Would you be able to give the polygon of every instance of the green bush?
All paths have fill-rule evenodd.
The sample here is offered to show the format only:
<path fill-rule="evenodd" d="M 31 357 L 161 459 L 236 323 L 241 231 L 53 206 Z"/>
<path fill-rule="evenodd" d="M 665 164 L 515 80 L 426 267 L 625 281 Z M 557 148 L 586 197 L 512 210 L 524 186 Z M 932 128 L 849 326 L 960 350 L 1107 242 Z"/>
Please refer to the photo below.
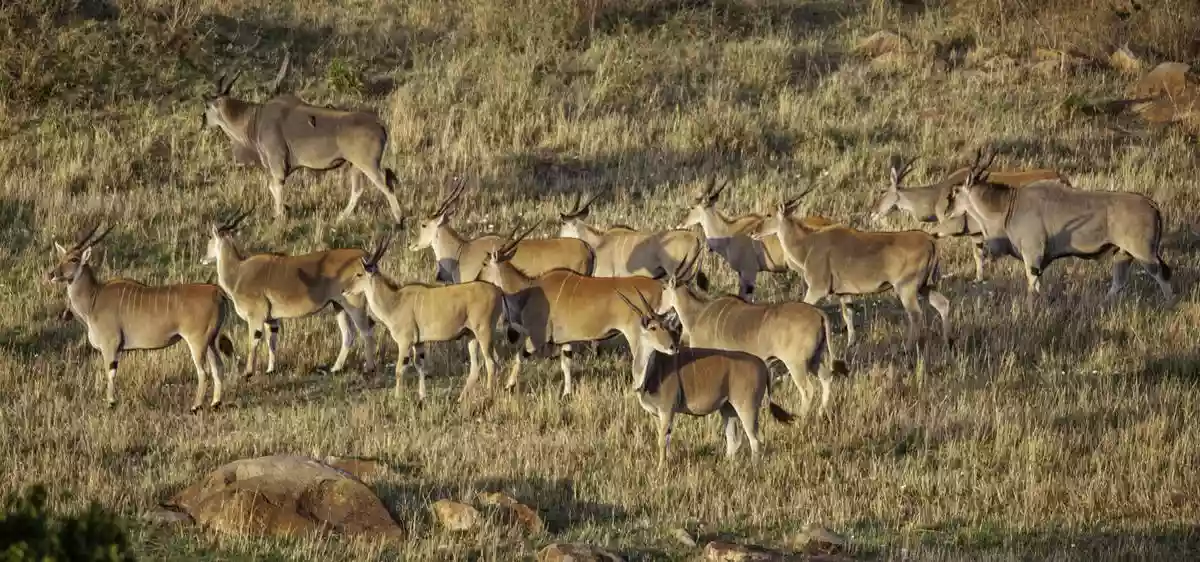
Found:
<path fill-rule="evenodd" d="M 83 513 L 66 516 L 52 513 L 46 508 L 47 493 L 40 484 L 28 487 L 23 495 L 10 494 L 6 499 L 4 512 L 0 514 L 0 561 L 7 562 L 29 561 L 49 562 L 62 561 L 130 561 L 135 559 L 130 550 L 123 526 L 119 518 L 94 502 Z"/>

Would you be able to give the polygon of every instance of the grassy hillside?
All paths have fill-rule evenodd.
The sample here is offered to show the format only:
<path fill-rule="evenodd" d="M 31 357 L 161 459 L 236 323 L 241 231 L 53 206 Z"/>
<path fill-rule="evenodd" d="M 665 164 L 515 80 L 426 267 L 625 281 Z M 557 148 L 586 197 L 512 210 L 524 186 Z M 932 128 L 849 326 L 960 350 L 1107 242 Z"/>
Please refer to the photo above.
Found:
<path fill-rule="evenodd" d="M 398 467 L 377 489 L 412 537 L 398 547 L 327 539 L 280 541 L 166 529 L 135 521 L 134 545 L 146 559 L 529 559 L 546 542 L 576 540 L 604 545 L 637 560 L 676 560 L 693 554 L 669 536 L 679 526 L 781 547 L 808 521 L 851 536 L 856 556 L 928 559 L 1179 559 L 1200 548 L 1200 458 L 1196 280 L 1197 140 L 1179 130 L 1079 114 L 1073 100 L 1118 98 L 1134 79 L 1102 64 L 1043 63 L 1035 50 L 1044 47 L 1100 59 L 1124 45 L 1149 63 L 1200 57 L 1200 6 L 1169 0 L 917 1 L 462 0 L 257 2 L 249 0 L 17 0 L 0 5 L 0 254 L 6 266 L 0 277 L 0 493 L 38 481 L 74 494 L 56 505 L 77 508 L 94 499 L 132 518 L 213 468 L 235 458 L 278 453 L 382 456 Z M 669 473 L 654 472 L 654 424 L 628 393 L 628 356 L 622 349 L 582 358 L 576 397 L 561 401 L 557 360 L 536 361 L 518 392 L 481 395 L 461 409 L 452 401 L 463 381 L 464 345 L 435 347 L 431 405 L 391 398 L 391 371 L 368 378 L 320 374 L 337 352 L 337 328 L 329 315 L 284 324 L 281 373 L 245 382 L 227 376 L 227 411 L 187 416 L 195 376 L 184 348 L 126 356 L 117 379 L 118 409 L 103 405 L 102 365 L 79 323 L 58 321 L 66 291 L 43 280 L 55 257 L 52 243 L 103 217 L 118 224 L 103 246 L 101 273 L 156 283 L 215 280 L 215 270 L 199 265 L 213 217 L 240 205 L 259 205 L 242 238 L 250 250 L 301 252 L 333 246 L 364 246 L 390 222 L 382 198 L 368 191 L 352 221 L 332 225 L 349 192 L 344 174 L 297 173 L 284 189 L 292 220 L 276 223 L 261 173 L 232 166 L 227 138 L 201 126 L 202 99 L 222 71 L 243 70 L 235 94 L 261 100 L 286 47 L 293 55 L 288 86 L 312 103 L 371 108 L 383 118 L 392 136 L 385 160 L 402 178 L 401 201 L 415 215 L 431 210 L 447 177 L 464 173 L 475 184 L 455 222 L 467 234 L 511 228 L 516 218 L 553 220 L 576 191 L 600 192 L 593 219 L 650 228 L 673 226 L 709 174 L 732 179 L 723 208 L 732 213 L 764 211 L 781 197 L 816 183 L 807 210 L 862 227 L 893 155 L 922 156 L 910 183 L 931 181 L 964 163 L 975 147 L 990 141 L 1000 152 L 998 167 L 1056 167 L 1082 187 L 1138 192 L 1154 198 L 1166 213 L 1165 259 L 1175 268 L 1180 305 L 1165 310 L 1151 280 L 1139 273 L 1118 302 L 1104 303 L 1109 264 L 1066 260 L 1048 269 L 1041 309 L 1023 309 L 1024 278 L 1014 260 L 988 264 L 989 283 L 970 284 L 971 261 L 963 240 L 943 244 L 958 346 L 905 353 L 901 308 L 891 295 L 862 300 L 856 311 L 861 343 L 848 353 L 852 375 L 836 383 L 834 414 L 789 428 L 764 421 L 767 455 L 760 464 L 724 461 L 718 419 L 679 419 Z M 429 502 L 502 489 L 543 511 L 548 533 L 524 538 L 497 526 L 454 536 L 431 522 Z M 432 254 L 408 252 L 402 235 L 383 265 L 398 281 L 433 279 Z M 857 43 L 881 29 L 901 33 L 909 48 L 874 59 L 855 53 Z M 796 299 L 795 276 L 764 277 L 761 299 Z M 737 290 L 732 271 L 712 256 L 705 262 L 720 291 Z M 243 355 L 246 327 L 236 320 L 229 331 Z M 777 390 L 786 408 L 799 407 L 791 386 Z M 894 216 L 892 228 L 913 227 L 907 218 Z"/>

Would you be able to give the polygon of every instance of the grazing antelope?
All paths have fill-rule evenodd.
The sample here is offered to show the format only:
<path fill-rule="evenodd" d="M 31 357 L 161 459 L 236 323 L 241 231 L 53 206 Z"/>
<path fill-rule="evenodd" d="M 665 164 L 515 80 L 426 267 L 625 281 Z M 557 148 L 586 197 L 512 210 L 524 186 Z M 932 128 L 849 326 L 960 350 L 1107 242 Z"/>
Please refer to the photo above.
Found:
<path fill-rule="evenodd" d="M 675 414 L 680 413 L 695 416 L 705 416 L 718 411 L 722 416 L 727 458 L 732 458 L 741 445 L 736 425 L 739 421 L 750 443 L 752 456 L 757 457 L 760 451 L 760 442 L 757 435 L 759 410 L 770 391 L 770 372 L 764 361 L 757 356 L 739 351 L 679 346 L 676 334 L 665 326 L 663 317 L 642 297 L 643 308 L 639 308 L 622 293 L 617 293 L 639 319 L 635 336 L 640 342 L 641 356 L 635 356 L 635 363 L 643 366 L 644 387 L 638 394 L 639 403 L 645 410 L 658 417 L 659 449 L 658 467 L 664 467 Z M 784 424 L 791 424 L 795 417 L 769 399 L 770 415 Z"/>
<path fill-rule="evenodd" d="M 1044 180 L 1016 189 L 992 182 L 987 170 L 995 156 L 992 152 L 986 158 L 980 150 L 969 175 L 960 186 L 953 199 L 949 217 L 969 215 L 981 225 L 985 240 L 985 250 L 991 255 L 1008 255 L 1024 261 L 1029 297 L 1040 292 L 1040 277 L 1045 268 L 1055 260 L 1065 257 L 1092 259 L 1108 254 L 1115 254 L 1110 288 L 1106 296 L 1111 299 L 1127 284 L 1131 262 L 1135 260 L 1154 278 L 1168 303 L 1175 301 L 1170 281 L 1171 269 L 1161 258 L 1162 218 L 1159 208 L 1152 200 L 1139 194 L 1110 191 L 1082 191 L 1060 181 Z"/>
<path fill-rule="evenodd" d="M 400 398 L 403 371 L 411 364 L 418 372 L 418 400 L 423 401 L 425 397 L 425 342 L 453 341 L 469 334 L 472 339 L 469 344 L 470 369 L 459 398 L 460 402 L 477 382 L 481 357 L 485 367 L 488 389 L 492 387 L 495 365 L 492 355 L 492 336 L 502 311 L 503 295 L 497 286 L 481 281 L 441 286 L 414 283 L 400 286 L 379 271 L 378 263 L 390 245 L 389 237 L 378 244 L 369 256 L 364 256 L 351 275 L 345 291 L 348 296 L 364 295 L 371 314 L 382 322 L 391 334 L 401 354 L 395 368 L 395 397 Z"/>
<path fill-rule="evenodd" d="M 695 266 L 688 276 L 694 278 L 702 289 L 707 290 L 709 283 L 708 278 L 700 268 L 700 261 L 689 259 L 703 254 L 706 247 L 703 240 L 695 233 L 687 230 L 675 229 L 657 232 L 643 232 L 624 226 L 615 226 L 603 231 L 584 222 L 590 213 L 590 208 L 598 196 L 594 196 L 581 205 L 578 193 L 571 209 L 559 215 L 561 223 L 560 236 L 583 240 L 595 250 L 595 277 L 615 277 L 634 276 L 659 277 L 675 270 L 680 263 L 688 260 Z"/>
<path fill-rule="evenodd" d="M 460 283 L 477 279 L 489 254 L 507 241 L 503 238 L 495 235 L 483 235 L 472 240 L 464 237 L 449 225 L 449 219 L 457 210 L 459 200 L 466 188 L 465 182 L 460 179 L 423 223 L 415 240 L 409 246 L 410 251 L 419 251 L 426 248 L 433 250 L 437 264 L 436 280 L 440 282 Z M 546 239 L 526 239 L 521 241 L 511 259 L 512 264 L 527 274 L 535 277 L 547 271 L 560 268 L 569 270 L 582 275 L 592 275 L 595 265 L 595 256 L 592 250 L 585 242 L 570 238 L 550 238 Z"/>
<path fill-rule="evenodd" d="M 796 267 L 808 286 L 803 302 L 814 305 L 827 295 L 839 295 L 843 318 L 847 326 L 848 346 L 853 344 L 855 332 L 851 315 L 847 306 L 853 295 L 871 294 L 892 288 L 900 299 L 907 314 L 909 325 L 908 342 L 915 342 L 925 318 L 918 298 L 924 296 L 941 317 L 943 339 L 949 344 L 949 300 L 934 289 L 939 277 L 939 264 L 935 239 L 928 233 L 917 230 L 890 232 L 865 232 L 842 226 L 813 230 L 789 217 L 805 191 L 799 196 L 779 204 L 775 213 L 762 222 L 756 238 L 776 233 L 780 238 L 790 266 Z"/>
<path fill-rule="evenodd" d="M 55 242 L 61 262 L 47 273 L 48 281 L 66 283 L 69 315 L 80 319 L 87 328 L 89 344 L 100 352 L 107 367 L 106 399 L 111 408 L 116 402 L 114 384 L 120 352 L 132 350 L 151 350 L 169 347 L 181 339 L 188 344 L 196 371 L 197 387 L 191 410 L 194 414 L 201 408 L 206 389 L 206 376 L 212 375 L 213 393 L 210 408 L 219 408 L 222 398 L 222 374 L 224 367 L 220 354 L 233 355 L 233 344 L 221 331 L 226 315 L 226 300 L 219 287 L 209 284 L 182 284 L 151 286 L 130 279 L 118 278 L 103 281 L 98 279 L 89 261 L 93 247 L 105 237 L 110 229 L 97 233 L 98 225 L 88 231 L 69 249 Z"/>
<path fill-rule="evenodd" d="M 890 183 L 876 203 L 870 219 L 878 224 L 895 209 L 905 211 L 915 220 L 927 223 L 937 223 L 946 213 L 956 190 L 972 171 L 970 167 L 960 168 L 938 183 L 917 187 L 902 187 L 902 182 L 911 171 L 916 157 L 907 162 L 893 163 L 890 172 Z M 975 282 L 983 281 L 984 250 L 982 232 L 978 223 L 968 216 L 944 219 L 933 230 L 936 237 L 949 236 L 953 237 L 966 236 L 970 238 L 975 248 L 973 255 L 975 263 Z M 1036 181 L 1051 179 L 1069 184 L 1067 177 L 1058 171 L 1049 169 L 993 171 L 990 181 L 1013 188 L 1019 188 Z"/>
<path fill-rule="evenodd" d="M 310 105 L 293 94 L 280 94 L 280 86 L 288 68 L 289 56 L 286 52 L 279 71 L 270 88 L 270 99 L 260 104 L 234 98 L 229 94 L 241 71 L 235 73 L 227 82 L 223 74 L 218 80 L 214 94 L 205 97 L 204 123 L 209 127 L 220 127 L 233 143 L 233 158 L 239 162 L 256 162 L 268 172 L 268 188 L 273 198 L 276 218 L 284 218 L 286 213 L 282 197 L 284 183 L 290 174 L 298 168 L 326 171 L 340 167 L 348 162 L 351 166 L 351 192 L 348 202 L 336 219 L 340 222 L 353 212 L 363 192 L 362 177 L 366 178 L 386 199 L 394 219 L 399 222 L 402 217 L 400 204 L 394 191 L 398 183 L 394 170 L 380 167 L 388 139 L 388 133 L 377 116 L 368 111 L 350 111 Z"/>
<path fill-rule="evenodd" d="M 685 219 L 677 228 L 685 230 L 699 223 L 707 240 L 708 248 L 721 256 L 739 276 L 739 297 L 750 301 L 754 293 L 759 272 L 778 273 L 789 271 L 779 238 L 773 235 L 755 241 L 751 235 L 766 217 L 758 214 L 749 214 L 730 219 L 714 207 L 728 183 L 715 186 L 715 178 L 694 201 Z M 814 229 L 835 225 L 833 221 L 821 216 L 812 216 L 801 219 L 809 227 Z"/>
<path fill-rule="evenodd" d="M 506 324 L 510 327 L 509 340 L 515 342 L 520 335 L 524 335 L 524 351 L 515 356 L 506 387 L 513 388 L 523 361 L 537 353 L 546 353 L 548 346 L 561 346 L 560 362 L 564 378 L 563 396 L 570 395 L 572 388 L 571 374 L 572 344 L 607 339 L 619 334 L 625 337 L 635 358 L 640 356 L 640 344 L 636 330 L 640 317 L 619 304 L 618 291 L 641 291 L 653 306 L 658 306 L 661 296 L 661 285 L 658 280 L 640 276 L 616 277 L 592 277 L 564 269 L 555 269 L 534 277 L 514 265 L 511 260 L 522 239 L 536 227 L 537 223 L 520 235 L 514 230 L 510 241 L 490 253 L 479 278 L 499 287 L 505 294 Z M 633 369 L 634 389 L 642 388 L 641 372 L 635 362 Z"/>
<path fill-rule="evenodd" d="M 844 362 L 837 360 L 831 336 L 831 326 L 825 313 L 815 306 L 797 302 L 753 304 L 731 294 L 710 300 L 697 296 L 685 282 L 681 284 L 673 273 L 664 280 L 662 298 L 657 313 L 662 314 L 674 309 L 682 326 L 682 331 L 692 347 L 720 349 L 750 353 L 765 360 L 777 359 L 785 365 L 802 399 L 802 415 L 808 413 L 814 391 L 809 378 L 801 385 L 802 372 L 820 380 L 821 387 L 821 413 L 825 415 L 830 395 L 830 386 L 833 374 L 845 374 L 847 370 Z M 830 359 L 827 366 L 823 360 Z"/>
<path fill-rule="evenodd" d="M 276 253 L 243 254 L 233 237 L 242 222 L 251 213 L 247 211 L 211 228 L 211 237 L 202 264 L 216 264 L 219 284 L 233 303 L 238 316 L 247 322 L 249 335 L 247 360 L 243 372 L 244 377 L 250 377 L 256 367 L 258 348 L 265 329 L 269 329 L 267 373 L 272 373 L 276 365 L 276 351 L 281 328 L 281 320 L 306 317 L 331 306 L 336 310 L 336 317 L 341 336 L 341 347 L 331 372 L 342 371 L 357 332 L 364 337 L 365 370 L 372 373 L 375 368 L 375 343 L 372 322 L 368 316 L 364 297 L 347 297 L 342 292 L 365 253 L 358 249 L 335 249 L 294 256 Z"/>

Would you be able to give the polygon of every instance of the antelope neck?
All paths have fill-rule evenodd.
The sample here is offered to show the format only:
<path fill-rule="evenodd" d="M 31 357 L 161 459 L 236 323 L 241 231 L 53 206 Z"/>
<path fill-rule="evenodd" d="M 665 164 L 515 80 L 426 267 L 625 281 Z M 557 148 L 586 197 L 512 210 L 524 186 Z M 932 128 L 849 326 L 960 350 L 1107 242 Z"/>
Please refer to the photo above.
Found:
<path fill-rule="evenodd" d="M 217 249 L 217 264 L 218 282 L 224 290 L 229 291 L 236 282 L 240 265 L 245 259 L 243 255 L 232 240 L 219 239 Z"/>
<path fill-rule="evenodd" d="M 466 243 L 464 238 L 448 224 L 444 224 L 439 226 L 431 245 L 435 255 L 435 259 L 439 261 L 449 258 L 458 259 L 461 249 Z"/>
<path fill-rule="evenodd" d="M 86 322 L 94 304 L 97 295 L 102 284 L 97 279 L 90 265 L 84 264 L 79 269 L 77 273 L 69 283 L 67 288 L 68 300 L 74 313 Z"/>

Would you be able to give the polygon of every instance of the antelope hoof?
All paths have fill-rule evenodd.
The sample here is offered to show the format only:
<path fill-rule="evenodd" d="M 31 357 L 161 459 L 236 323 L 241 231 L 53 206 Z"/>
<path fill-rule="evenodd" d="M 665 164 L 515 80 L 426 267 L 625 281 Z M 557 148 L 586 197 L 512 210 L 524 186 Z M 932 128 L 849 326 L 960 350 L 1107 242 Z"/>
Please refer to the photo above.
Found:
<path fill-rule="evenodd" d="M 107 403 L 107 407 L 111 412 L 111 410 L 115 410 L 116 406 L 116 401 L 114 400 L 108 400 Z"/>
<path fill-rule="evenodd" d="M 199 405 L 193 405 L 190 409 L 190 414 L 195 415 L 200 412 L 200 411 L 202 407 Z"/>
<path fill-rule="evenodd" d="M 215 411 L 219 411 L 222 407 L 222 402 L 217 401 L 213 403 L 209 405 L 210 410 Z"/>
<path fill-rule="evenodd" d="M 425 403 L 423 398 L 418 398 L 418 399 L 415 404 L 415 409 L 419 411 L 424 409 Z"/>

